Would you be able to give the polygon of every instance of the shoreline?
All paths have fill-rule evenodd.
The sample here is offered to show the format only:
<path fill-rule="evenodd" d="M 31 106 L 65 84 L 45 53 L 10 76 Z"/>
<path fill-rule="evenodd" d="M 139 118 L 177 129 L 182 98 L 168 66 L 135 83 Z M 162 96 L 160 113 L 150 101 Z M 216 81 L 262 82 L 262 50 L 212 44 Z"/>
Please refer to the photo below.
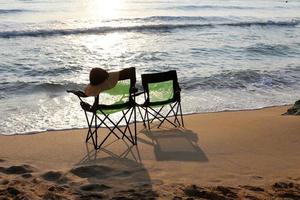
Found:
<path fill-rule="evenodd" d="M 300 148 L 300 118 L 293 116 L 282 116 L 288 107 L 283 106 L 247 111 L 224 112 L 186 115 L 184 117 L 185 125 L 184 129 L 165 126 L 160 129 L 153 128 L 151 132 L 144 129 L 141 123 L 138 124 L 138 145 L 132 146 L 125 140 L 116 140 L 113 135 L 102 149 L 94 151 L 92 145 L 85 143 L 86 129 L 74 129 L 63 131 L 50 131 L 39 134 L 23 135 L 0 136 L 0 197 L 21 197 L 25 196 L 29 199 L 39 199 L 51 196 L 55 199 L 87 199 L 96 198 L 109 199 L 125 197 L 129 199 L 184 199 L 188 198 L 221 199 L 244 199 L 252 197 L 258 199 L 265 199 L 291 197 L 300 198 L 300 159 L 298 155 Z M 108 129 L 102 128 L 100 133 L 105 133 Z"/>
<path fill-rule="evenodd" d="M 212 111 L 202 112 L 186 113 L 182 115 L 185 116 L 196 115 L 209 114 L 217 113 L 236 112 L 243 112 L 260 110 L 264 109 L 273 108 L 287 107 L 288 108 L 292 106 L 294 104 L 285 104 L 283 105 L 277 105 L 262 107 L 250 109 L 244 109 L 230 110 Z M 79 130 L 86 129 L 89 127 L 85 127 L 79 128 L 81 127 L 78 127 L 74 128 L 51 129 L 40 131 L 34 131 L 19 133 L 15 133 L 10 135 L 8 134 L 4 134 L 0 133 L 0 136 L 7 136 L 26 135 L 31 135 L 43 133 L 48 132 L 64 131 Z M 141 120 L 137 120 L 137 123 L 142 123 L 142 121 Z M 131 122 L 130 124 L 132 124 Z"/>

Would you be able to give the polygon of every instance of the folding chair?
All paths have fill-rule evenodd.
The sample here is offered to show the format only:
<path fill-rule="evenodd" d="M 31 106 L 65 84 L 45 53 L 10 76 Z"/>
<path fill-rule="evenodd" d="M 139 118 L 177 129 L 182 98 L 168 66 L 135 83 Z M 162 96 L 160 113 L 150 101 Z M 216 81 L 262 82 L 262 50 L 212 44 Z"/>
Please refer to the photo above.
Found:
<path fill-rule="evenodd" d="M 143 120 L 144 126 L 150 129 L 150 125 L 154 120 L 158 120 L 160 122 L 157 128 L 159 128 L 164 122 L 168 122 L 172 125 L 176 127 L 184 126 L 183 118 L 182 113 L 180 92 L 181 90 L 178 83 L 177 74 L 175 70 L 164 72 L 159 73 L 147 74 L 142 74 L 142 84 L 144 91 L 145 102 L 139 105 L 138 110 L 141 115 Z M 172 121 L 167 118 L 173 115 L 174 117 L 174 121 Z M 168 108 L 166 113 L 163 112 L 164 109 Z M 141 109 L 145 111 L 143 116 Z M 149 114 L 152 118 L 150 121 Z M 180 114 L 180 120 L 178 119 Z"/>
<path fill-rule="evenodd" d="M 81 99 L 87 97 L 83 92 L 70 90 L 68 91 L 76 95 L 80 100 L 80 104 L 85 114 L 88 126 L 88 130 L 86 138 L 87 143 L 90 139 L 93 144 L 95 149 L 100 149 L 105 142 L 112 134 L 118 139 L 122 138 L 123 139 L 125 138 L 134 145 L 135 145 L 137 141 L 136 130 L 136 122 L 135 95 L 134 95 L 137 90 L 135 87 L 136 79 L 135 68 L 129 68 L 125 70 L 120 72 L 119 79 L 116 85 L 111 89 L 103 91 L 99 95 L 95 97 L 93 105 L 91 105 Z M 109 132 L 102 141 L 98 142 L 100 131 L 99 129 L 102 125 L 107 128 Z M 121 117 L 118 119 L 112 118 L 112 115 L 121 112 Z M 133 117 L 134 130 L 131 129 L 130 124 L 132 117 Z M 121 126 L 122 121 L 126 125 Z M 100 103 L 102 102 L 110 102 L 108 103 Z M 121 133 L 121 136 L 118 134 Z"/>

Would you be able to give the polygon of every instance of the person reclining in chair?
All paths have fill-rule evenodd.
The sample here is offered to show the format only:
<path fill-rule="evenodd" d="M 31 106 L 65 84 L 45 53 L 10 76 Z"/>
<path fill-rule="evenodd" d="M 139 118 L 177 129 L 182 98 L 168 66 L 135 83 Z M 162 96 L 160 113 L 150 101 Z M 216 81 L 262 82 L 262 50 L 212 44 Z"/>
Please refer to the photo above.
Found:
<path fill-rule="evenodd" d="M 90 72 L 90 73 L 89 77 L 90 83 L 85 89 L 85 95 L 88 96 L 95 96 L 99 95 L 100 92 L 111 89 L 112 88 L 116 85 L 118 81 L 120 76 L 122 76 L 122 74 L 126 74 L 128 70 L 132 69 L 130 68 L 126 68 L 122 70 L 113 72 L 108 72 L 105 70 L 101 68 L 93 68 Z"/>
<path fill-rule="evenodd" d="M 72 93 L 80 99 L 80 105 L 84 112 L 88 125 L 88 130 L 86 138 L 86 142 L 92 140 L 95 149 L 100 149 L 101 147 L 111 134 L 115 135 L 118 139 L 122 138 L 122 139 L 126 138 L 130 142 L 135 145 L 137 143 L 136 128 L 136 116 L 134 95 L 137 90 L 135 87 L 136 79 L 136 72 L 134 67 L 133 67 L 114 72 L 107 72 L 106 70 L 99 68 L 93 68 L 90 72 L 89 77 L 90 83 L 86 86 L 85 91 L 67 90 L 67 92 Z M 103 92 L 106 90 L 115 90 L 112 93 L 113 104 L 106 104 L 102 102 L 99 105 L 99 93 Z M 104 125 L 109 131 L 104 138 L 98 138 L 98 129 Z M 110 115 L 119 111 L 123 112 L 118 121 L 114 121 L 114 119 L 110 118 Z M 81 98 L 95 97 L 94 103 L 92 105 Z M 119 125 L 125 121 L 126 125 L 125 129 L 120 129 Z M 134 123 L 133 130 L 129 127 L 132 117 Z M 127 84 L 127 80 L 131 81 Z M 118 81 L 122 81 L 119 85 Z M 126 84 L 122 84 L 124 80 Z M 121 99 L 117 97 L 121 95 Z M 113 125 L 113 129 L 109 127 Z M 119 135 L 121 132 L 121 138 Z M 123 95 L 126 99 L 124 100 Z"/>

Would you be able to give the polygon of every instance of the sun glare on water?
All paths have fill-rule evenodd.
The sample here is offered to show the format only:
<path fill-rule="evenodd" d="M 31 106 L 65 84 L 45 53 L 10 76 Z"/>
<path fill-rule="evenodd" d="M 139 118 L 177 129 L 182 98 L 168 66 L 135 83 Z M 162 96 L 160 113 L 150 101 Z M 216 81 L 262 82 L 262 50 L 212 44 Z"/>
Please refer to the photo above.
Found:
<path fill-rule="evenodd" d="M 92 2 L 94 3 L 89 3 L 87 6 L 87 10 L 85 11 L 89 12 L 90 15 L 94 15 L 95 17 L 105 19 L 109 18 L 113 18 L 118 17 L 118 14 L 120 10 L 122 7 L 123 1 L 121 0 L 96 0 Z"/>

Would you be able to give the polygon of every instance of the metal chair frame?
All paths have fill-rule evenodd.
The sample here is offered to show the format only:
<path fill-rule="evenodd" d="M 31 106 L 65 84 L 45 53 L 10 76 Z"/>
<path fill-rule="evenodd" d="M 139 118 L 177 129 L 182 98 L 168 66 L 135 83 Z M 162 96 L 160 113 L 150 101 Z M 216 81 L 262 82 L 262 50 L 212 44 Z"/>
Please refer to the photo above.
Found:
<path fill-rule="evenodd" d="M 157 128 L 159 128 L 166 121 L 175 127 L 184 127 L 184 124 L 182 112 L 180 93 L 181 89 L 178 82 L 176 70 L 171 71 L 158 73 L 148 74 L 142 74 L 142 86 L 143 84 L 145 103 L 138 105 L 138 110 L 142 118 L 144 127 L 151 129 L 150 125 L 155 119 L 160 122 Z M 173 83 L 173 98 L 166 100 L 158 102 L 151 102 L 150 96 L 149 85 L 151 83 L 157 83 L 166 81 L 171 80 Z M 164 115 L 160 112 L 169 105 L 170 106 L 169 111 Z M 167 118 L 173 114 L 174 118 L 173 122 Z M 161 106 L 159 110 L 155 110 L 154 106 Z M 141 109 L 145 111 L 143 116 Z M 149 114 L 154 118 L 150 119 Z M 179 114 L 181 119 L 179 121 Z"/>
<path fill-rule="evenodd" d="M 135 86 L 136 81 L 135 68 L 129 68 L 122 71 L 121 70 L 119 80 L 123 80 L 130 79 L 129 101 L 125 103 L 112 105 L 107 105 L 99 104 L 99 95 L 95 97 L 93 105 L 91 105 L 81 99 L 87 97 L 84 92 L 71 90 L 66 91 L 76 95 L 80 100 L 80 104 L 85 114 L 85 117 L 88 125 L 88 129 L 85 142 L 89 142 L 91 140 L 95 149 L 100 149 L 112 133 L 117 139 L 123 138 L 122 139 L 126 138 L 129 142 L 135 145 L 137 144 L 136 127 L 136 111 L 135 94 L 137 90 Z M 109 110 L 112 109 L 122 109 L 122 116 L 116 123 L 110 118 L 111 114 L 105 113 L 105 110 Z M 99 129 L 103 124 L 109 131 L 105 138 L 99 143 L 98 140 L 98 134 L 101 134 Z M 130 129 L 130 122 L 133 115 L 134 130 Z M 119 125 L 123 121 L 125 121 L 125 127 L 123 131 Z M 112 123 L 112 128 L 106 123 L 108 122 Z M 92 114 L 90 118 L 88 117 L 88 113 Z M 121 138 L 118 133 L 122 134 Z M 99 117 L 103 115 L 103 118 Z M 127 117 L 128 113 L 130 115 Z M 126 134 L 129 133 L 129 136 Z"/>

